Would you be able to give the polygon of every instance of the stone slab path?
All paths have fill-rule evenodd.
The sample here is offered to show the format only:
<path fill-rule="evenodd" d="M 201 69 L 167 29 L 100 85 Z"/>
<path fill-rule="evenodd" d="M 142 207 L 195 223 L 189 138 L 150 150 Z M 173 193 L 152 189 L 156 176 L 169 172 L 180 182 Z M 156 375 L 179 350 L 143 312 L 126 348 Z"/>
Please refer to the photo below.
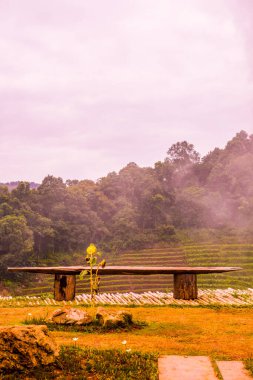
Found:
<path fill-rule="evenodd" d="M 218 380 L 214 371 L 213 367 L 209 358 L 205 356 L 179 356 L 170 355 L 166 356 L 161 356 L 158 360 L 159 380 Z M 217 364 L 223 379 L 224 380 L 251 380 L 253 379 L 248 372 L 244 367 L 243 363 L 238 361 L 217 361 Z"/>
<path fill-rule="evenodd" d="M 244 367 L 243 363 L 239 361 L 217 361 L 217 364 L 220 371 L 224 380 L 252 380 L 252 378 Z"/>
<path fill-rule="evenodd" d="M 204 356 L 188 356 L 190 357 L 182 356 L 175 356 L 171 355 L 169 356 L 163 356 L 158 359 L 159 376 L 159 380 L 217 380 L 211 362 L 209 358 Z"/>

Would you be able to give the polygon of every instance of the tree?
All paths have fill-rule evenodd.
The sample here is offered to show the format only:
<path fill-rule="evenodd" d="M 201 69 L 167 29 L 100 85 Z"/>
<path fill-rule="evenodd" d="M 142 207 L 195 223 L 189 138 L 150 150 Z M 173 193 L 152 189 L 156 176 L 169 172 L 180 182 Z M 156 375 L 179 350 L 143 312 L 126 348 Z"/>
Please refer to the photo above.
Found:
<path fill-rule="evenodd" d="M 33 250 L 33 233 L 27 224 L 26 219 L 22 216 L 9 215 L 0 219 L 0 272 L 6 276 L 7 276 L 6 270 L 7 266 L 18 265 L 26 265 L 28 262 Z"/>
<path fill-rule="evenodd" d="M 114 200 L 118 197 L 119 197 L 121 193 L 120 180 L 119 174 L 118 176 L 116 172 L 111 172 L 105 177 L 101 177 L 103 178 L 99 179 L 98 184 L 99 189 L 110 199 Z"/>
<path fill-rule="evenodd" d="M 31 194 L 30 186 L 29 182 L 25 182 L 21 181 L 18 185 L 17 188 L 12 191 L 12 196 L 18 198 L 19 200 L 24 202 L 29 200 L 30 192 Z"/>
<path fill-rule="evenodd" d="M 16 255 L 30 253 L 33 248 L 33 235 L 32 231 L 28 227 L 26 219 L 22 216 L 9 215 L 0 219 L 0 253 L 3 254 L 10 253 Z"/>
<path fill-rule="evenodd" d="M 8 202 L 10 200 L 10 196 L 7 186 L 4 186 L 0 185 L 0 204 L 3 203 Z"/>
<path fill-rule="evenodd" d="M 54 251 L 54 240 L 55 232 L 52 226 L 52 221 L 48 218 L 44 217 L 37 213 L 33 213 L 29 215 L 29 222 L 33 231 L 34 239 L 34 251 L 36 255 L 37 263 L 38 265 L 40 257 L 45 258 L 49 252 Z"/>
<path fill-rule="evenodd" d="M 50 217 L 51 212 L 53 207 L 58 206 L 56 205 L 62 202 L 63 202 L 65 198 L 67 193 L 66 188 L 66 186 L 63 181 L 60 177 L 57 178 L 53 176 L 49 175 L 45 177 L 42 183 L 38 188 L 38 204 L 41 210 L 38 211 L 41 211 L 44 215 L 45 216 Z"/>
<path fill-rule="evenodd" d="M 210 214 L 205 206 L 199 202 L 193 199 L 190 199 L 186 196 L 181 195 L 178 199 L 175 205 L 173 219 L 172 217 L 173 223 L 177 228 L 193 228 L 208 227 L 211 221 Z"/>
<path fill-rule="evenodd" d="M 166 159 L 177 166 L 182 167 L 186 166 L 186 165 L 199 163 L 200 159 L 200 155 L 196 150 L 195 152 L 194 146 L 193 144 L 189 144 L 186 140 L 182 142 L 178 142 L 170 147 L 167 153 L 167 155 L 168 155 Z"/>
<path fill-rule="evenodd" d="M 8 215 L 13 214 L 13 208 L 11 205 L 11 197 L 7 187 L 5 186 L 0 186 L 0 218 Z"/>
<path fill-rule="evenodd" d="M 251 144 L 251 137 L 243 130 L 238 133 L 237 133 L 235 137 L 227 143 L 225 150 L 233 154 L 234 155 L 241 155 L 248 152 L 250 148 Z"/>

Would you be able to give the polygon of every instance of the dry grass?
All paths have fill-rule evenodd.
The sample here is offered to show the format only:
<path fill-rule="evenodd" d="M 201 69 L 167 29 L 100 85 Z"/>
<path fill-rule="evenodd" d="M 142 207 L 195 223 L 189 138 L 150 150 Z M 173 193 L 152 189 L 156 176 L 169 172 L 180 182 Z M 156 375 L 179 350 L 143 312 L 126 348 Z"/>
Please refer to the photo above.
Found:
<path fill-rule="evenodd" d="M 73 345 L 73 337 L 78 337 L 78 346 L 83 347 L 91 347 L 99 349 L 125 349 L 121 342 L 126 339 L 127 343 L 126 348 L 146 352 L 156 352 L 160 354 L 203 355 L 208 355 L 215 358 L 226 358 L 235 360 L 240 359 L 252 358 L 253 354 L 253 320 L 252 316 L 253 312 L 252 308 L 223 308 L 219 309 L 195 308 L 147 307 L 138 307 L 129 309 L 132 313 L 135 320 L 144 321 L 149 325 L 141 330 L 130 332 L 119 332 L 100 334 L 95 333 L 57 332 L 51 332 L 58 344 L 63 345 Z M 34 317 L 44 317 L 52 312 L 56 308 L 50 307 L 24 307 L 22 308 L 0 308 L 0 325 L 10 325 L 19 324 L 27 318 L 29 312 Z M 120 308 L 110 307 L 111 310 Z"/>

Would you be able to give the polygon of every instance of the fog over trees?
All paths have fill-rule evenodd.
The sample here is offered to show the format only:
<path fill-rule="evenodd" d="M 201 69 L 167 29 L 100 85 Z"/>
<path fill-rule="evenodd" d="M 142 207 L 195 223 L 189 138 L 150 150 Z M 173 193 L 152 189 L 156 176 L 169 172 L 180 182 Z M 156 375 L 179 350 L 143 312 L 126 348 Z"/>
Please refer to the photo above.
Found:
<path fill-rule="evenodd" d="M 63 179 L 48 175 L 38 187 L 22 181 L 11 191 L 4 185 L 0 185 L 0 271 L 5 276 L 7 265 L 21 265 L 41 262 L 50 258 L 60 258 L 62 253 L 68 254 L 74 264 L 74 252 L 83 251 L 91 241 L 106 250 L 116 252 L 126 249 L 136 249 L 162 243 L 177 241 L 177 232 L 183 229 L 208 229 L 241 228 L 253 232 L 253 136 L 241 131 L 222 149 L 216 148 L 201 159 L 193 145 L 185 141 L 176 143 L 170 147 L 164 160 L 155 163 L 153 168 L 149 167 L 142 168 L 132 162 L 117 173 L 113 172 L 95 182 L 87 179 L 81 180 L 68 180 L 64 183 Z"/>

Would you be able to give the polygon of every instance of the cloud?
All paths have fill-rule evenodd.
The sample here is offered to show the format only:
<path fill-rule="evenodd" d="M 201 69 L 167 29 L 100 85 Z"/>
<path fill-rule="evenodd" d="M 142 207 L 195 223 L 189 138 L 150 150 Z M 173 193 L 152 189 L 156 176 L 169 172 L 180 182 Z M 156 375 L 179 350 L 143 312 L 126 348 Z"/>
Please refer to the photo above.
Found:
<path fill-rule="evenodd" d="M 165 0 L 109 0 L 105 1 L 61 0 L 50 0 L 0 2 L 0 158 L 0 182 L 24 178 L 39 181 L 49 173 L 65 178 L 97 178 L 113 170 L 118 170 L 129 162 L 134 161 L 141 165 L 151 165 L 156 161 L 164 158 L 169 146 L 175 142 L 186 139 L 195 144 L 197 149 L 203 154 L 217 146 L 221 146 L 241 128 L 253 133 L 252 101 L 253 97 L 252 68 L 252 2 L 248 0 L 237 1 L 219 0 L 191 0 L 187 2 L 177 2 Z"/>

